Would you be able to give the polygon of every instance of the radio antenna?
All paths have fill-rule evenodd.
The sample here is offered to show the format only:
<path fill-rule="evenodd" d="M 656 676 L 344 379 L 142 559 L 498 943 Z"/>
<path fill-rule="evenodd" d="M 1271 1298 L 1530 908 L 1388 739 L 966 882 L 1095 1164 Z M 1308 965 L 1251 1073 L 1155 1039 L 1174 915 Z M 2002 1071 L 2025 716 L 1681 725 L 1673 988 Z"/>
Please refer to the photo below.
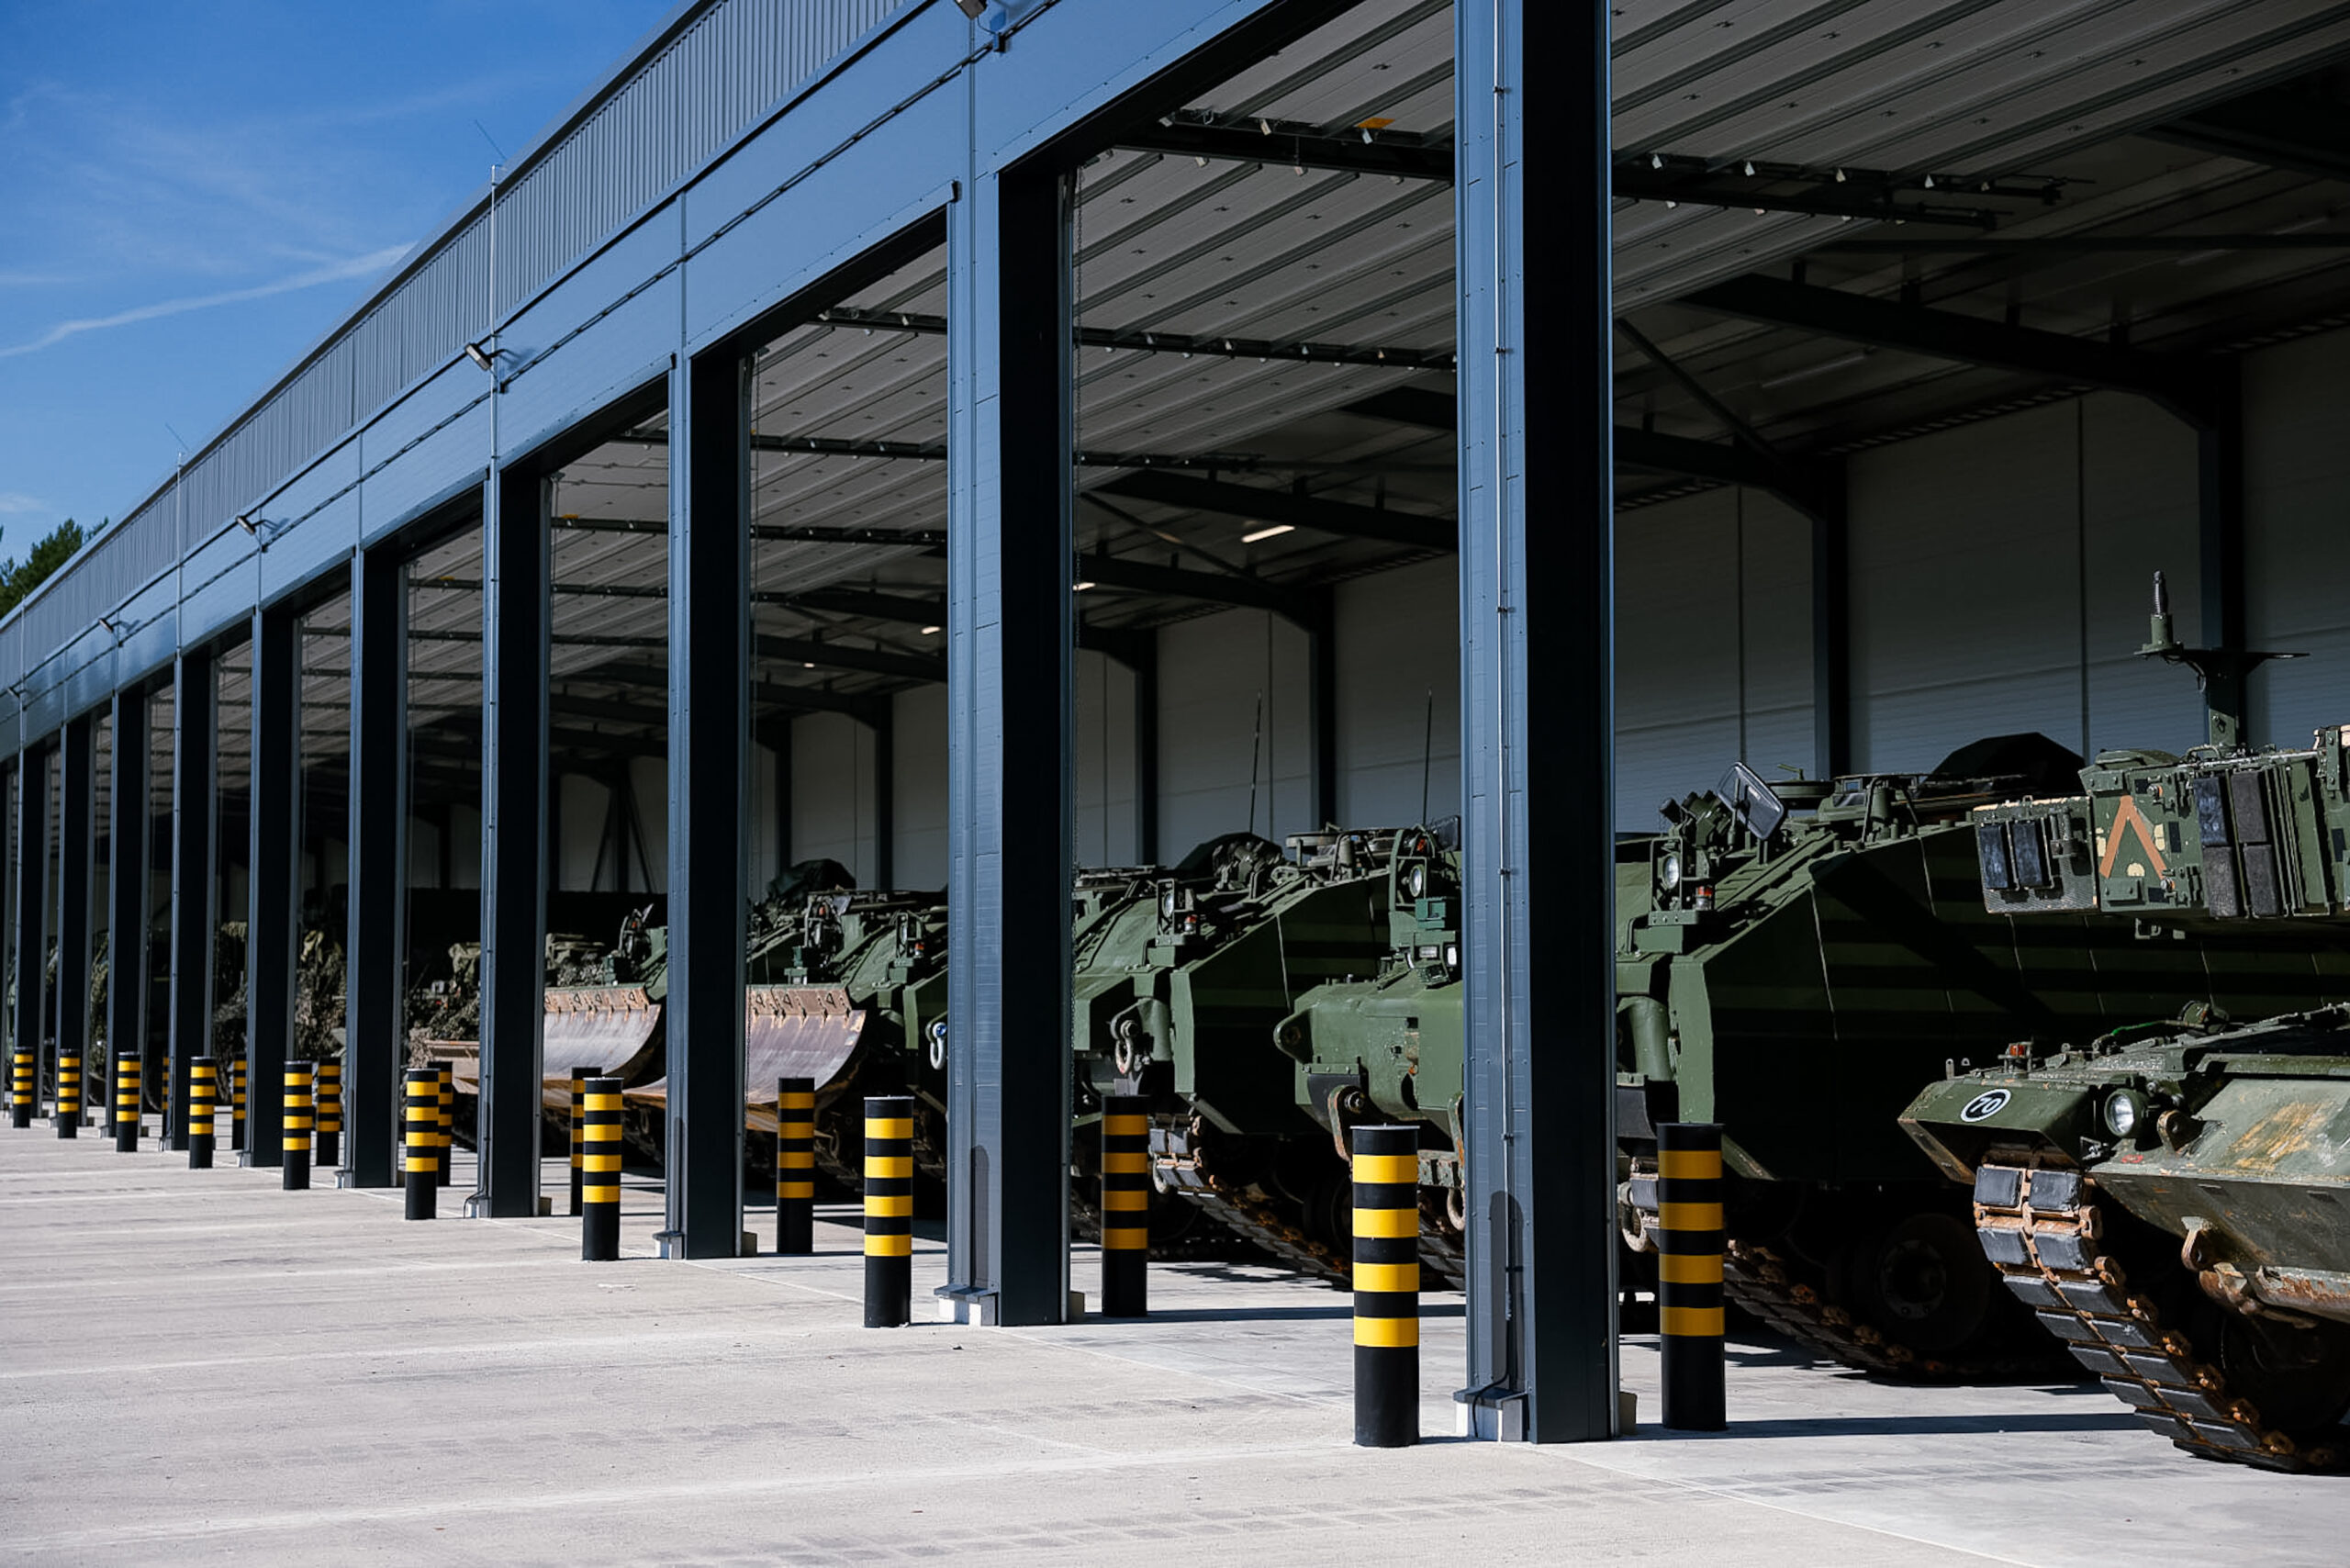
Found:
<path fill-rule="evenodd" d="M 1427 823 L 1432 759 L 1433 715 L 1433 686 L 1427 688 L 1426 718 L 1424 732 L 1423 788 L 1417 825 L 1426 826 Z"/>
<path fill-rule="evenodd" d="M 1252 743 L 1252 756 L 1248 831 L 1253 835 L 1255 820 L 1263 732 L 1264 695 L 1261 689 L 1257 698 L 1254 736 Z"/>

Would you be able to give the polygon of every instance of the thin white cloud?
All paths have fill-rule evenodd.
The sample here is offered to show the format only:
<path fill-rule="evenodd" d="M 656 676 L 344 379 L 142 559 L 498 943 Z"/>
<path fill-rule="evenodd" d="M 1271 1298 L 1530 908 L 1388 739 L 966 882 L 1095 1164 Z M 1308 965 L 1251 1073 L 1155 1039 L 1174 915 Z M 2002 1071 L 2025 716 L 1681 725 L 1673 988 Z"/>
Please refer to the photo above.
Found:
<path fill-rule="evenodd" d="M 34 353 L 85 332 L 114 328 L 219 306 L 252 300 L 378 273 L 407 253 L 408 246 L 394 246 L 343 261 L 305 270 L 268 284 L 207 295 L 163 300 L 103 317 L 71 319 L 57 323 L 30 342 L 0 350 L 0 359 Z"/>
<path fill-rule="evenodd" d="M 0 493 L 0 515 L 13 515 L 45 512 L 50 510 L 46 503 L 32 496 L 12 491 Z"/>

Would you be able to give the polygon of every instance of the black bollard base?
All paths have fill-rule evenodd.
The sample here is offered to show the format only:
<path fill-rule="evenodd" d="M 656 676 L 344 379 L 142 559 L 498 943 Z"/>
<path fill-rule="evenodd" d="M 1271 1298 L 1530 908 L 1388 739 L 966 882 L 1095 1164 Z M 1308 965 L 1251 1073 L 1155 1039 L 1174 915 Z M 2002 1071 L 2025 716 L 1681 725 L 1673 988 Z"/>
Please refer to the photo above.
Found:
<path fill-rule="evenodd" d="M 213 1168 L 215 1142 L 213 1134 L 191 1134 L 188 1139 L 188 1169 L 193 1170 L 207 1170 Z"/>
<path fill-rule="evenodd" d="M 311 1169 L 308 1150 L 290 1148 L 285 1149 L 282 1166 L 282 1191 L 301 1191 L 309 1189 Z"/>
<path fill-rule="evenodd" d="M 1136 1318 L 1147 1316 L 1147 1245 L 1113 1247 L 1108 1242 L 1109 1232 L 1105 1231 L 1102 1260 L 1102 1268 L 1100 1315 L 1104 1317 Z"/>
<path fill-rule="evenodd" d="M 901 1327 L 911 1323 L 912 1274 L 910 1251 L 895 1256 L 877 1256 L 870 1250 L 875 1243 L 912 1238 L 868 1237 L 865 1268 L 864 1327 L 870 1328 Z"/>
<path fill-rule="evenodd" d="M 78 1137 L 80 1116 L 78 1112 L 69 1113 L 60 1112 L 56 1117 L 56 1134 L 60 1139 L 73 1139 Z"/>
<path fill-rule="evenodd" d="M 315 1141 L 314 1165 L 331 1169 L 340 1165 L 339 1134 L 323 1132 L 317 1135 Z"/>
<path fill-rule="evenodd" d="M 28 1129 L 32 1125 L 32 1114 L 30 1105 L 20 1103 L 12 1108 L 12 1117 L 13 1126 L 17 1129 Z"/>
<path fill-rule="evenodd" d="M 1416 1319 L 1381 1320 L 1411 1326 L 1414 1342 L 1409 1347 L 1355 1345 L 1355 1446 L 1383 1448 L 1414 1446 L 1419 1439 L 1419 1370 Z"/>
<path fill-rule="evenodd" d="M 410 1169 L 404 1189 L 405 1200 L 404 1217 L 408 1220 L 433 1220 L 437 1215 L 437 1187 L 431 1179 L 431 1166 L 428 1160 L 420 1170 Z"/>
<path fill-rule="evenodd" d="M 775 1252 L 779 1255 L 807 1255 L 813 1252 L 813 1207 L 811 1198 L 784 1197 L 778 1200 L 778 1232 Z M 796 1183 L 804 1186 L 813 1183 Z"/>
<path fill-rule="evenodd" d="M 1660 1338 L 1662 1407 L 1660 1425 L 1667 1429 L 1685 1431 L 1721 1431 L 1726 1429 L 1725 1344 L 1718 1335 L 1690 1336 L 1664 1333 Z"/>
<path fill-rule="evenodd" d="M 617 1192 L 614 1188 L 614 1201 L 600 1201 L 584 1205 L 582 1234 L 582 1260 L 588 1261 L 618 1260 L 620 1257 L 620 1215 Z"/>

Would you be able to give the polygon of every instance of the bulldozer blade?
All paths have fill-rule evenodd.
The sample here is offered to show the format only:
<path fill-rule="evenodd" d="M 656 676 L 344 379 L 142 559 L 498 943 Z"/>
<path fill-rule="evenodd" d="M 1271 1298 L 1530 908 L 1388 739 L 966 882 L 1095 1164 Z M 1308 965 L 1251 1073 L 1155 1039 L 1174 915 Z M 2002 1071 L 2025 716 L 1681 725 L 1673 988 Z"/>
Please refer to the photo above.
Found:
<path fill-rule="evenodd" d="M 551 989 L 545 994 L 542 1062 L 554 1071 L 544 1080 L 546 1103 L 551 1109 L 567 1110 L 569 1070 L 585 1069 L 598 1076 L 630 1077 L 645 1066 L 662 1015 L 661 1004 L 652 1002 L 642 988 L 623 986 Z"/>
<path fill-rule="evenodd" d="M 776 1084 L 783 1077 L 810 1077 L 822 1090 L 840 1076 L 851 1061 L 862 1036 L 867 1013 L 850 1005 L 847 993 L 839 988 L 755 986 L 748 988 L 744 1065 L 746 1126 L 755 1132 L 773 1133 Z M 666 1104 L 666 1078 L 624 1092 L 628 1102 L 648 1105 Z"/>

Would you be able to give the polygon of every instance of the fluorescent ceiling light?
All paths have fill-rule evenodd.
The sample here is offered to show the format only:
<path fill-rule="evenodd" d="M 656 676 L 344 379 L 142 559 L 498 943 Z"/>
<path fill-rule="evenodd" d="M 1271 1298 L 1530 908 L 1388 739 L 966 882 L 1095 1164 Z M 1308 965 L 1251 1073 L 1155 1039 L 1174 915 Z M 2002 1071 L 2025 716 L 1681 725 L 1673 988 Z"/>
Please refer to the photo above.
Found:
<path fill-rule="evenodd" d="M 1079 581 L 1073 584 L 1074 591 L 1080 592 L 1089 591 L 1097 586 L 1093 581 Z"/>
<path fill-rule="evenodd" d="M 1286 524 L 1272 524 L 1258 528 L 1242 535 L 1242 543 L 1252 543 L 1294 531 L 1294 526 Z"/>
<path fill-rule="evenodd" d="M 921 628 L 921 634 L 927 636 L 936 634 L 943 629 L 937 625 L 927 625 Z"/>

